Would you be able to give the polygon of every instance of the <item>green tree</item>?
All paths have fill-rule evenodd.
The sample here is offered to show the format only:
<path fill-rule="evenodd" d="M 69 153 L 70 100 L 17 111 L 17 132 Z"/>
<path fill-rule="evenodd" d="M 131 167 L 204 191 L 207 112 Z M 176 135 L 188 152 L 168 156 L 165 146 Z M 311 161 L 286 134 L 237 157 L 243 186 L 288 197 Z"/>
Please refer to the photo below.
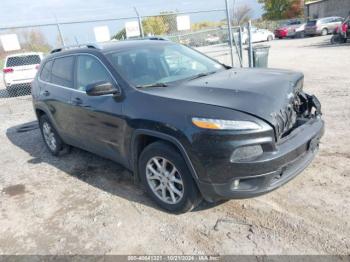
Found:
<path fill-rule="evenodd" d="M 266 19 L 272 20 L 285 19 L 291 18 L 298 17 L 302 14 L 303 5 L 304 1 L 302 0 L 258 0 L 259 3 L 263 4 L 263 9 L 264 7 L 265 12 L 262 16 Z"/>
<path fill-rule="evenodd" d="M 145 36 L 146 35 L 163 35 L 167 33 L 169 29 L 169 26 L 163 16 L 151 16 L 153 17 L 148 17 L 142 21 L 142 24 Z"/>
<path fill-rule="evenodd" d="M 173 34 L 171 33 L 177 32 L 177 21 L 176 17 L 177 17 L 176 13 L 172 12 L 166 11 L 160 13 L 162 16 L 165 24 L 167 24 L 167 34 Z"/>
<path fill-rule="evenodd" d="M 150 35 L 168 35 L 178 31 L 177 30 L 176 14 L 172 12 L 162 12 L 157 16 L 153 16 L 145 18 L 142 21 L 142 25 L 144 33 L 145 36 Z M 126 31 L 124 27 L 123 29 L 117 32 L 112 38 L 113 39 L 121 40 L 126 39 Z"/>
<path fill-rule="evenodd" d="M 197 31 L 205 29 L 216 28 L 217 28 L 225 24 L 225 22 L 224 21 L 220 22 L 206 21 L 201 21 L 203 22 L 194 23 L 191 27 L 192 31 Z"/>
<path fill-rule="evenodd" d="M 112 39 L 121 40 L 127 39 L 126 38 L 126 31 L 124 27 L 123 29 L 118 32 L 113 36 L 112 35 Z"/>

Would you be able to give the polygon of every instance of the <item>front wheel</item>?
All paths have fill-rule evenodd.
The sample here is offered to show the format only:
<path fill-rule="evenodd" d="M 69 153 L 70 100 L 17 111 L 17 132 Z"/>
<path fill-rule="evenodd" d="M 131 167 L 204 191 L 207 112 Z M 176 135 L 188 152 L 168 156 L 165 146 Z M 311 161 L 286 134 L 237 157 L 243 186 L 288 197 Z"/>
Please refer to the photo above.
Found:
<path fill-rule="evenodd" d="M 186 163 L 178 151 L 172 146 L 163 142 L 156 142 L 147 146 L 141 154 L 139 161 L 139 170 L 140 178 L 147 192 L 154 201 L 162 208 L 174 213 L 184 213 L 189 211 L 196 207 L 201 202 L 201 197 L 196 185 L 188 168 Z"/>

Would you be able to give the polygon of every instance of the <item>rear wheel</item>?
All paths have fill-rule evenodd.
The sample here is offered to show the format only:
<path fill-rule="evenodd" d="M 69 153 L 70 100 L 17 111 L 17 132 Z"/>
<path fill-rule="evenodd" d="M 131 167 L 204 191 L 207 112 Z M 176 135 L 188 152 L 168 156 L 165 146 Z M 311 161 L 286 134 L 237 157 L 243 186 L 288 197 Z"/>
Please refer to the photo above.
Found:
<path fill-rule="evenodd" d="M 178 151 L 172 146 L 163 142 L 155 142 L 145 148 L 140 157 L 139 162 L 139 170 L 140 178 L 147 192 L 154 201 L 162 208 L 175 213 L 182 213 L 190 211 L 200 203 L 201 197 L 196 185 L 188 168 L 186 163 Z"/>
<path fill-rule="evenodd" d="M 272 41 L 273 39 L 274 38 L 270 35 L 269 37 L 268 35 L 267 41 Z"/>
<path fill-rule="evenodd" d="M 323 36 L 329 35 L 328 34 L 328 30 L 329 29 L 326 28 L 322 29 L 321 34 Z"/>
<path fill-rule="evenodd" d="M 303 31 L 298 32 L 296 34 L 296 38 L 304 38 L 305 36 L 305 32 Z"/>
<path fill-rule="evenodd" d="M 40 117 L 39 121 L 39 125 L 45 144 L 51 153 L 55 156 L 59 155 L 61 153 L 65 152 L 69 150 L 69 146 L 64 143 L 51 123 L 49 119 L 46 115 L 44 115 Z"/>
<path fill-rule="evenodd" d="M 7 93 L 9 97 L 13 97 L 17 96 L 17 92 L 15 88 L 8 87 L 6 88 L 7 92 Z"/>

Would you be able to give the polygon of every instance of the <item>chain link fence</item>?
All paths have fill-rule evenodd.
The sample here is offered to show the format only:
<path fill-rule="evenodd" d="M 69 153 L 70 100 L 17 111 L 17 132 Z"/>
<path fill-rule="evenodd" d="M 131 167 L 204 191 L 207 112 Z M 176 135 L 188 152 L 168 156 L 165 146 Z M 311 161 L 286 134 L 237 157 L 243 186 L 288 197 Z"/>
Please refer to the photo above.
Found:
<path fill-rule="evenodd" d="M 156 36 L 166 38 L 172 41 L 190 46 L 223 63 L 230 65 L 232 61 L 236 67 L 240 65 L 240 57 L 238 28 L 233 28 L 233 38 L 236 48 L 232 48 L 233 59 L 231 59 L 231 52 L 226 9 L 217 9 L 182 13 L 176 12 L 165 12 L 152 16 L 142 16 L 138 15 L 133 17 L 119 18 L 107 18 L 84 21 L 59 21 L 52 23 L 37 25 L 13 26 L 0 29 L 0 66 L 2 70 L 0 76 L 0 102 L 30 95 L 30 84 L 34 77 L 41 61 L 52 49 L 60 47 L 112 40 L 122 40 L 130 38 L 135 38 Z M 128 31 L 128 24 L 138 25 L 139 34 L 130 35 Z"/>

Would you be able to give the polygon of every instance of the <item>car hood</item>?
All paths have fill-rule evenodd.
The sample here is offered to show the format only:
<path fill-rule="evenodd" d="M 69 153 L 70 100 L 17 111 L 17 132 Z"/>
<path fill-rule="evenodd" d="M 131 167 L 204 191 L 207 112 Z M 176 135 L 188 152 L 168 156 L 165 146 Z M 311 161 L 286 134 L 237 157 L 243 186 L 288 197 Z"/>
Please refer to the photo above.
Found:
<path fill-rule="evenodd" d="M 276 122 L 275 115 L 290 104 L 296 84 L 303 77 L 302 73 L 284 70 L 262 69 L 229 69 L 204 77 L 173 86 L 148 90 L 156 95 L 169 98 L 182 100 L 219 106 L 232 109 L 253 115 L 266 121 L 275 126 Z"/>

